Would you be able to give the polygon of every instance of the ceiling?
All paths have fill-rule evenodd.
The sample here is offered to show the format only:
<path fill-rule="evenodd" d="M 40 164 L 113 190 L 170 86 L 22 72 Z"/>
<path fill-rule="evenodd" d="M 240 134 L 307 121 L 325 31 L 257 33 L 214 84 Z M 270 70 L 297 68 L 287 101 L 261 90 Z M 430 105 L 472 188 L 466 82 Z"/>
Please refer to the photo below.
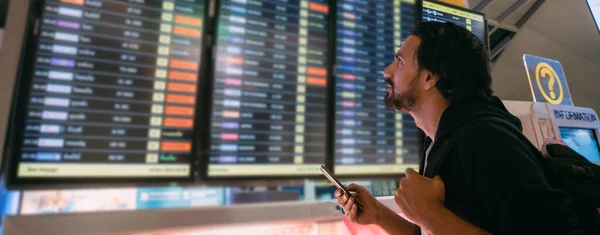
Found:
<path fill-rule="evenodd" d="M 492 74 L 496 94 L 505 100 L 532 100 L 531 93 L 522 58 L 524 54 L 531 54 L 560 61 L 563 65 L 575 105 L 589 107 L 600 112 L 600 93 L 593 88 L 600 88 L 600 35 L 585 0 L 467 0 L 467 6 L 472 9 L 478 10 L 486 14 L 491 28 L 499 28 L 490 30 L 490 42 L 495 33 L 509 31 L 508 36 L 502 37 L 497 45 L 490 47 L 493 58 Z"/>

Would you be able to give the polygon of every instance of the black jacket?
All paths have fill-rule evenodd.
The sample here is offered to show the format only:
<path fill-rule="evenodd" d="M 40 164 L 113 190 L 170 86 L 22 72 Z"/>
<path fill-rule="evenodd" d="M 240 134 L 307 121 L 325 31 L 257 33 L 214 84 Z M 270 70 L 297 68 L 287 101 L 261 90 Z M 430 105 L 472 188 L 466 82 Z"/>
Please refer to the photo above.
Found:
<path fill-rule="evenodd" d="M 428 164 L 425 176 L 430 178 L 440 174 L 445 184 L 445 207 L 465 220 L 493 234 L 579 234 L 579 224 L 571 209 L 569 196 L 565 192 L 552 188 L 548 183 L 541 166 L 537 160 L 539 151 L 526 143 L 526 137 L 501 124 L 485 121 L 465 126 L 455 143 L 449 150 L 445 159 L 435 173 Z M 434 144 L 429 155 L 428 163 L 431 163 L 436 151 L 446 139 L 455 134 L 458 127 L 484 116 L 494 116 L 505 120 L 522 130 L 520 120 L 508 112 L 500 100 L 495 97 L 491 103 L 472 103 L 452 104 L 443 112 L 438 127 Z M 423 151 L 431 144 L 431 139 L 427 138 L 424 142 Z M 423 172 L 424 158 L 423 156 L 420 172 Z"/>

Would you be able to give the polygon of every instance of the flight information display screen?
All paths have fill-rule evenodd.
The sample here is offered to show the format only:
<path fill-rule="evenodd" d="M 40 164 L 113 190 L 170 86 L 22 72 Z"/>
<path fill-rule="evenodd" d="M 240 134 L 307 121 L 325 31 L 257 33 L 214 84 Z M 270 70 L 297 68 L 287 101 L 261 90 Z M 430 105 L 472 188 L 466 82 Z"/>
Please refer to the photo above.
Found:
<path fill-rule="evenodd" d="M 433 1 L 423 0 L 422 15 L 422 22 L 434 21 L 439 22 L 451 22 L 459 26 L 465 27 L 480 39 L 486 47 L 488 46 L 487 31 L 485 19 L 485 15 L 482 13 L 476 12 L 461 8 Z"/>
<path fill-rule="evenodd" d="M 402 174 L 407 167 L 419 167 L 417 128 L 411 116 L 387 109 L 384 100 L 386 93 L 386 85 L 382 72 L 392 62 L 396 51 L 415 25 L 417 15 L 414 1 L 401 0 L 385 1 L 351 0 L 337 0 L 336 79 L 335 114 L 335 153 L 334 174 L 339 175 L 379 175 Z"/>
<path fill-rule="evenodd" d="M 30 80 L 29 94 L 22 132 L 24 136 L 19 151 L 16 178 L 25 179 L 138 178 L 190 178 L 192 170 L 195 109 L 205 5 L 203 0 L 178 0 L 174 1 L 144 0 L 49 0 L 44 3 L 33 70 Z"/>
<path fill-rule="evenodd" d="M 253 176 L 257 177 L 286 175 L 293 176 L 321 174 L 318 167 L 326 162 L 327 119 L 327 78 L 329 9 L 327 0 L 220 0 L 216 47 L 214 89 L 210 138 L 210 150 L 207 176 L 212 177 L 230 177 Z"/>
<path fill-rule="evenodd" d="M 600 0 L 586 0 L 589 8 L 591 12 L 593 18 L 599 31 L 600 31 Z"/>

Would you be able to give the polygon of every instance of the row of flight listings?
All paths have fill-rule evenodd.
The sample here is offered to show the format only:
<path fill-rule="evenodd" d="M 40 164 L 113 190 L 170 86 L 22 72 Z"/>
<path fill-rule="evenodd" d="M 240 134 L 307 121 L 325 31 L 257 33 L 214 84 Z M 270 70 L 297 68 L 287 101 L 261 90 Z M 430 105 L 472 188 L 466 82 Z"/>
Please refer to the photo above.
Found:
<path fill-rule="evenodd" d="M 294 177 L 319 176 L 321 165 L 329 165 L 337 175 L 394 175 L 418 164 L 417 128 L 409 115 L 388 110 L 384 104 L 387 87 L 380 73 L 393 59 L 393 55 L 414 26 L 417 8 L 412 0 L 376 1 L 340 0 L 333 6 L 326 0 L 220 0 L 215 29 L 214 77 L 209 78 L 202 74 L 202 42 L 205 29 L 206 0 L 126 0 L 46 0 L 42 8 L 36 43 L 28 44 L 35 50 L 31 72 L 20 79 L 28 80 L 16 91 L 20 108 L 12 114 L 16 124 L 11 133 L 11 152 L 9 156 L 10 183 L 38 183 L 80 180 L 159 179 L 180 180 L 194 178 L 194 171 L 211 178 Z M 330 48 L 329 27 L 335 23 L 336 47 Z M 210 103 L 211 110 L 207 114 L 197 111 L 203 102 Z M 330 51 L 336 55 L 334 72 L 328 65 Z M 327 93 L 330 88 L 335 90 L 334 104 L 328 104 Z M 447 17 L 440 7 L 431 17 Z M 201 91 L 199 85 L 207 81 L 213 85 Z M 333 119 L 332 134 L 328 130 L 328 121 Z M 330 22 L 329 14 L 336 14 L 336 22 Z M 333 154 L 327 154 L 331 137 Z M 202 126 L 208 126 L 207 134 L 201 134 Z M 327 78 L 331 72 L 334 76 L 333 85 Z M 462 23 L 475 24 L 465 16 Z"/>

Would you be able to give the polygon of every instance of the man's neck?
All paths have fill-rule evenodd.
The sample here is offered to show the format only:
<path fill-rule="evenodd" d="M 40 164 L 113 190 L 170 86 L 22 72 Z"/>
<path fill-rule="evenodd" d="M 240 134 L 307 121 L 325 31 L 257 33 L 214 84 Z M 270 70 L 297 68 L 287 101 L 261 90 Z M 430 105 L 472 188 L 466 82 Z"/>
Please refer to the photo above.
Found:
<path fill-rule="evenodd" d="M 438 126 L 442 115 L 445 110 L 449 104 L 447 100 L 440 96 L 435 96 L 430 99 L 421 99 L 422 103 L 418 104 L 417 109 L 410 113 L 415 120 L 416 125 L 420 128 L 434 141 L 436 136 Z"/>

